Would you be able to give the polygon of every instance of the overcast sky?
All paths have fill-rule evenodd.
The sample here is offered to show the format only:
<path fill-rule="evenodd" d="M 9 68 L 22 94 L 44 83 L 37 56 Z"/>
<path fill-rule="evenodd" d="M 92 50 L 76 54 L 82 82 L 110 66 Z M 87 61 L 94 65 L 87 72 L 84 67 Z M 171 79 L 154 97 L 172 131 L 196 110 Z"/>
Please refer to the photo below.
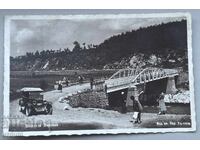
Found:
<path fill-rule="evenodd" d="M 68 48 L 71 49 L 73 48 L 73 42 L 77 40 L 80 44 L 84 43 L 89 44 L 99 44 L 103 42 L 107 38 L 113 35 L 116 35 L 123 32 L 134 30 L 136 30 L 141 27 L 145 27 L 158 24 L 182 20 L 184 18 L 151 18 L 141 19 L 137 18 L 131 19 L 130 18 L 126 19 L 83 19 L 68 19 L 62 20 L 64 19 L 56 20 L 11 20 L 11 34 L 10 38 L 11 46 L 10 44 L 11 50 L 11 56 L 17 56 L 26 54 L 26 52 L 32 52 L 50 49 Z"/>

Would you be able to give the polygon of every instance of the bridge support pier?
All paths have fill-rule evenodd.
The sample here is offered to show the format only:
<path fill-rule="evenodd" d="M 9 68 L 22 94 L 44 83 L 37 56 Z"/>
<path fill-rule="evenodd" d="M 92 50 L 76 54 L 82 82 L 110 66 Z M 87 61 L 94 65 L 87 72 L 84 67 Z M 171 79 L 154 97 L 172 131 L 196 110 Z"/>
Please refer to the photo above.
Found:
<path fill-rule="evenodd" d="M 132 99 L 131 101 L 130 96 L 133 96 L 131 95 L 135 96 L 136 95 L 137 87 L 135 86 L 131 87 L 128 89 L 127 95 L 126 106 L 132 106 L 133 104 Z"/>
<path fill-rule="evenodd" d="M 178 75 L 178 71 L 174 69 L 159 69 L 155 68 L 151 69 L 145 68 L 147 69 L 140 70 L 140 69 L 136 70 L 130 69 L 122 69 L 117 72 L 110 77 L 108 81 L 107 79 L 105 82 L 107 86 L 107 91 L 108 95 L 109 105 L 112 108 L 125 106 L 124 105 L 126 101 L 126 106 L 132 106 L 133 104 L 132 99 L 131 101 L 130 97 L 132 94 L 136 99 L 140 99 L 140 102 L 144 105 L 155 105 L 157 104 L 157 100 L 160 94 L 160 93 L 164 92 L 167 94 L 177 93 L 176 85 L 176 81 Z"/>
<path fill-rule="evenodd" d="M 166 90 L 166 94 L 173 94 L 177 92 L 177 90 L 175 82 L 175 77 L 168 77 L 167 85 Z"/>
<path fill-rule="evenodd" d="M 136 86 L 131 86 L 133 87 L 129 87 L 127 94 L 126 106 L 133 106 L 133 101 L 129 98 L 132 96 L 136 97 L 135 98 L 135 99 L 139 99 L 140 91 L 141 93 L 141 88 Z"/>

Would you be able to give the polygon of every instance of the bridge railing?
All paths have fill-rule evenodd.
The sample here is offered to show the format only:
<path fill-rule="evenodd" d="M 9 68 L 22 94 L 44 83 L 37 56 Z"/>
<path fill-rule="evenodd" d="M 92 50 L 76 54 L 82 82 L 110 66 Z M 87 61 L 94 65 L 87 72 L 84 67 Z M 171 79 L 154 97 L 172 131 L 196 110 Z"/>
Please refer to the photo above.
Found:
<path fill-rule="evenodd" d="M 109 79 L 123 78 L 126 77 L 135 76 L 141 72 L 143 70 L 139 69 L 122 69 L 120 70 L 111 76 Z"/>
<path fill-rule="evenodd" d="M 142 70 L 140 69 L 133 69 L 127 68 L 129 69 L 122 69 L 117 72 L 110 77 L 106 82 L 106 84 L 108 88 L 111 87 L 115 87 L 125 85 L 130 84 L 132 80 L 132 78 L 139 74 Z"/>
<path fill-rule="evenodd" d="M 178 72 L 176 70 L 172 69 L 157 69 L 151 68 L 153 69 L 145 69 L 141 72 L 137 76 L 133 78 L 132 83 L 138 84 L 147 82 L 160 79 L 165 78 L 170 76 L 174 76 L 178 75 Z"/>
<path fill-rule="evenodd" d="M 131 83 L 131 78 L 129 77 L 124 77 L 122 78 L 118 78 L 106 80 L 106 82 L 105 82 L 108 88 L 110 87 L 114 87 L 119 86 L 126 85 Z"/>
<path fill-rule="evenodd" d="M 120 87 L 121 86 L 128 86 L 132 83 L 133 84 L 141 84 L 143 83 L 152 81 L 157 80 L 171 76 L 175 76 L 179 74 L 178 73 L 176 70 L 172 69 L 167 69 L 151 68 L 147 68 L 142 70 L 138 69 L 139 70 L 131 69 L 124 69 L 120 70 L 117 72 L 107 80 L 105 84 L 106 84 L 108 88 Z"/>

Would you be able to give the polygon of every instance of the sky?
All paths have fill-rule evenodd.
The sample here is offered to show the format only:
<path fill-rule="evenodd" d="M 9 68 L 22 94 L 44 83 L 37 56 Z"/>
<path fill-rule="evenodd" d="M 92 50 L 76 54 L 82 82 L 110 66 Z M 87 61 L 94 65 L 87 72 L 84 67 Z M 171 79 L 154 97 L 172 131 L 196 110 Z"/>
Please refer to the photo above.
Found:
<path fill-rule="evenodd" d="M 177 18 L 167 17 L 163 18 L 126 18 L 98 19 L 54 19 L 48 20 L 50 19 L 43 19 L 38 20 L 34 19 L 24 19 L 26 20 L 15 19 L 11 20 L 10 27 L 10 40 L 11 56 L 15 57 L 16 56 L 24 55 L 28 52 L 33 52 L 45 50 L 50 49 L 55 49 L 66 48 L 73 49 L 73 41 L 77 41 L 81 44 L 84 43 L 89 44 L 93 44 L 97 45 L 101 43 L 108 38 L 114 35 L 120 34 L 120 33 L 138 29 L 142 27 L 146 27 L 170 22 L 179 21 L 183 19 L 182 17 Z"/>

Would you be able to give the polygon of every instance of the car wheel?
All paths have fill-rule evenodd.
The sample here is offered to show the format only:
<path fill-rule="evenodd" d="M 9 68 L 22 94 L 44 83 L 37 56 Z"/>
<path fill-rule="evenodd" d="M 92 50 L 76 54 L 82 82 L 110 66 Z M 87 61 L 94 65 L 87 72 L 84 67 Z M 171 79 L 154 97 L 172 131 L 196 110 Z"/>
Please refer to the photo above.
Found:
<path fill-rule="evenodd" d="M 19 111 L 22 112 L 22 108 L 23 107 L 19 106 Z"/>
<path fill-rule="evenodd" d="M 27 116 L 30 116 L 31 114 L 31 108 L 27 107 L 25 112 Z"/>
<path fill-rule="evenodd" d="M 46 114 L 52 115 L 53 111 L 53 108 L 52 107 L 48 107 L 47 109 L 47 113 Z"/>

